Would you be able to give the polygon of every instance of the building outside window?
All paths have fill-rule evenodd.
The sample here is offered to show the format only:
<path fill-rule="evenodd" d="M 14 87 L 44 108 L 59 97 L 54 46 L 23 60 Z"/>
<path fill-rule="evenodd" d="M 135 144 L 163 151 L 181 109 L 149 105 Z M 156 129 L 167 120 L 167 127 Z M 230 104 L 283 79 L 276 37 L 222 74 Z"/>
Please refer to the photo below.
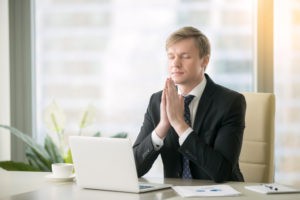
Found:
<path fill-rule="evenodd" d="M 204 32 L 210 39 L 212 46 L 212 53 L 207 72 L 217 83 L 241 92 L 248 91 L 255 91 L 254 83 L 255 77 L 254 73 L 256 22 L 256 1 L 240 0 L 172 0 L 161 1 L 133 0 L 45 0 L 35 2 L 35 37 L 36 41 L 35 54 L 36 61 L 37 121 L 37 139 L 42 142 L 47 130 L 43 121 L 43 111 L 54 100 L 66 113 L 66 122 L 65 133 L 69 135 L 78 134 L 80 117 L 88 105 L 93 105 L 96 115 L 93 125 L 83 130 L 83 134 L 90 135 L 100 130 L 103 135 L 111 135 L 117 132 L 124 131 L 128 133 L 130 138 L 135 139 L 142 124 L 144 114 L 151 94 L 162 89 L 167 73 L 165 46 L 165 39 L 173 31 L 183 26 L 195 26 Z M 274 0 L 274 54 L 275 71 L 274 78 L 274 84 L 276 99 L 276 122 L 275 181 L 290 184 L 300 184 L 299 146 L 299 110 L 300 106 L 299 73 L 298 66 L 300 54 L 300 33 L 300 2 L 295 0 L 282 1 Z M 155 172 L 158 167 L 153 170 L 152 175 L 162 175 Z"/>
<path fill-rule="evenodd" d="M 48 0 L 46 1 L 36 1 L 35 7 L 36 41 L 37 100 L 38 140 L 42 141 L 47 130 L 44 125 L 43 116 L 44 109 L 54 100 L 66 113 L 66 121 L 65 134 L 70 135 L 78 134 L 80 117 L 87 106 L 92 104 L 96 111 L 96 119 L 94 125 L 83 130 L 83 134 L 90 135 L 98 131 L 105 135 L 110 135 L 125 130 L 134 141 L 142 124 L 144 114 L 151 94 L 162 89 L 167 73 L 165 46 L 165 40 L 170 33 L 183 26 L 195 26 L 204 32 L 210 39 L 212 46 L 211 60 L 207 70 L 208 74 L 218 83 L 239 91 L 253 91 L 253 50 L 254 4 L 249 1 L 208 0 L 196 1 L 191 0 L 165 1 L 130 0 L 76 1 L 62 0 L 64 1 Z M 154 177 L 163 175 L 153 172 Z"/>
<path fill-rule="evenodd" d="M 66 133 L 71 134 L 76 134 L 80 114 L 91 102 L 97 110 L 96 125 L 85 132 L 100 130 L 105 134 L 112 134 L 118 131 L 127 131 L 134 139 L 137 135 L 151 94 L 162 89 L 167 73 L 165 46 L 165 40 L 170 33 L 183 26 L 195 26 L 204 32 L 209 38 L 212 44 L 212 50 L 211 61 L 206 72 L 218 83 L 239 91 L 249 91 L 253 90 L 253 7 L 252 3 L 248 1 L 217 0 L 211 1 L 148 1 L 118 0 L 88 1 L 49 0 L 45 1 L 36 1 L 35 13 L 36 25 L 36 55 L 38 107 L 37 112 L 40 137 L 43 137 L 44 130 L 42 118 L 43 109 L 54 99 L 67 114 L 67 122 Z"/>

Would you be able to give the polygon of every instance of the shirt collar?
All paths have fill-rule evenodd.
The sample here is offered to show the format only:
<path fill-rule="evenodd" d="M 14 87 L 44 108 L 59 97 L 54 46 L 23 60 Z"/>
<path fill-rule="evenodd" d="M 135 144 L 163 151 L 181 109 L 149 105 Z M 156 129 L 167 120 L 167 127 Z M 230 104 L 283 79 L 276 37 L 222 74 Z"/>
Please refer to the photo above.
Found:
<path fill-rule="evenodd" d="M 196 97 L 194 98 L 200 98 L 203 92 L 207 82 L 205 75 L 203 79 L 196 87 L 195 87 L 190 91 L 188 95 L 192 95 Z M 180 90 L 177 91 L 179 92 L 177 93 L 182 94 Z"/>

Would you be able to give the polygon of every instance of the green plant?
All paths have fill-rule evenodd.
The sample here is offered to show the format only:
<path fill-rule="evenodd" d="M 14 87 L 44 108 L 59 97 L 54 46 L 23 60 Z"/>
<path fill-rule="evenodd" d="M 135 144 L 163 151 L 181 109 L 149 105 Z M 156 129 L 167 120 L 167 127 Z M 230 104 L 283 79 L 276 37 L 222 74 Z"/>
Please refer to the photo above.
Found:
<path fill-rule="evenodd" d="M 64 130 L 63 122 L 64 124 L 64 117 L 63 113 L 55 103 L 46 108 L 46 114 L 45 121 L 48 127 L 56 132 L 58 137 L 59 145 L 57 146 L 51 137 L 47 134 L 45 138 L 43 146 L 39 144 L 34 140 L 30 137 L 19 130 L 13 127 L 5 125 L 0 125 L 0 128 L 3 128 L 9 130 L 11 134 L 22 140 L 26 145 L 25 153 L 28 163 L 24 163 L 9 161 L 4 161 L 0 162 L 0 167 L 1 167 L 7 170 L 16 171 L 51 171 L 51 163 L 60 163 L 64 162 L 68 163 L 72 163 L 72 157 L 70 149 L 71 148 L 65 147 L 63 140 Z M 92 122 L 91 108 L 90 106 L 84 114 L 81 121 L 79 135 L 83 134 L 82 133 L 82 129 Z M 111 137 L 125 138 L 127 137 L 127 133 L 121 132 Z M 93 136 L 100 137 L 102 133 L 98 132 Z"/>

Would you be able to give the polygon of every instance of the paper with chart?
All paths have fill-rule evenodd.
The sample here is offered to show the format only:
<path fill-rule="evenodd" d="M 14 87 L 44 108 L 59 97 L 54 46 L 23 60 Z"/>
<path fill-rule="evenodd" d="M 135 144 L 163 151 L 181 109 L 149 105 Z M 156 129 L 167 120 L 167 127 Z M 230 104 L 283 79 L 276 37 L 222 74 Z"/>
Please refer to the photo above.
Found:
<path fill-rule="evenodd" d="M 240 192 L 239 192 L 230 186 L 228 185 L 207 185 L 205 186 L 174 186 L 172 187 L 180 196 L 185 197 L 200 197 L 219 196 L 235 196 L 240 195 Z"/>

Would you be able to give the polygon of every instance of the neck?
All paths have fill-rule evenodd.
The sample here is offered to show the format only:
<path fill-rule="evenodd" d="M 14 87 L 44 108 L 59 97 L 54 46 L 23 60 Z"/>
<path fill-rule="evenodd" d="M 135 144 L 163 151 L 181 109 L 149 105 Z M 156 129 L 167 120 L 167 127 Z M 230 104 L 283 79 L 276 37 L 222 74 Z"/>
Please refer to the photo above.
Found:
<path fill-rule="evenodd" d="M 190 84 L 178 84 L 178 87 L 182 94 L 183 96 L 184 94 L 184 96 L 188 94 L 199 84 L 200 84 L 203 79 L 202 77 L 202 79 L 194 82 Z"/>

